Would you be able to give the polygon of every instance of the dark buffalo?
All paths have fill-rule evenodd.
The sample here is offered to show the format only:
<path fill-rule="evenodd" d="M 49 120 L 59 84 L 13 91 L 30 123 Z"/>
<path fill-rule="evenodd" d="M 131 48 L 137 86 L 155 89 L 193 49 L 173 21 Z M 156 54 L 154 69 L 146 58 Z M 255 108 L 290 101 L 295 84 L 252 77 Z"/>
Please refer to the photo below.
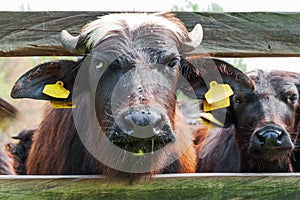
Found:
<path fill-rule="evenodd" d="M 84 53 L 84 57 L 78 61 L 60 61 L 41 64 L 23 75 L 16 83 L 11 94 L 13 98 L 29 98 L 47 100 L 60 104 L 65 103 L 69 105 L 71 100 L 76 104 L 76 109 L 57 109 L 47 108 L 44 119 L 33 136 L 33 143 L 26 162 L 27 174 L 103 174 L 113 177 L 134 179 L 146 174 L 180 172 L 196 172 L 196 156 L 193 144 L 193 133 L 186 124 L 180 111 L 176 105 L 176 90 L 186 85 L 184 78 L 180 74 L 181 54 L 192 50 L 200 44 L 202 37 L 202 29 L 200 25 L 196 25 L 192 31 L 188 32 L 182 22 L 171 14 L 164 14 L 115 14 L 104 16 L 86 25 L 78 36 L 74 37 L 64 30 L 62 34 L 62 43 L 67 49 Z M 46 85 L 55 84 L 65 92 L 70 94 L 65 97 L 58 97 L 49 93 L 45 94 L 44 90 Z"/>
<path fill-rule="evenodd" d="M 15 136 L 11 137 L 19 142 L 15 143 L 7 143 L 5 146 L 8 156 L 12 159 L 12 163 L 15 173 L 19 175 L 25 175 L 26 173 L 26 164 L 28 156 L 32 143 L 32 137 L 37 128 L 33 128 L 29 129 L 25 129 L 23 130 Z"/>
<path fill-rule="evenodd" d="M 4 131 L 8 126 L 9 122 L 17 116 L 17 110 L 11 105 L 2 99 L 0 97 L 0 131 Z M 7 156 L 5 150 L 1 148 L 0 151 L 0 175 L 10 175 L 15 174 L 15 171 L 13 170 L 12 163 L 11 159 Z"/>
<path fill-rule="evenodd" d="M 296 114 L 299 107 L 299 95 L 300 83 L 299 74 L 290 72 L 280 71 L 274 71 L 268 72 L 261 70 L 246 74 L 253 81 L 248 87 L 255 89 L 246 91 L 240 90 L 234 90 L 234 94 L 230 100 L 230 107 L 227 108 L 227 114 L 225 126 L 222 128 L 211 129 L 203 140 L 203 131 L 198 134 L 202 138 L 196 141 L 199 154 L 199 159 L 198 172 L 289 172 L 293 171 L 291 160 L 293 160 L 293 150 L 295 146 L 292 140 L 294 134 Z M 229 74 L 228 78 L 235 80 L 239 80 L 239 78 Z"/>

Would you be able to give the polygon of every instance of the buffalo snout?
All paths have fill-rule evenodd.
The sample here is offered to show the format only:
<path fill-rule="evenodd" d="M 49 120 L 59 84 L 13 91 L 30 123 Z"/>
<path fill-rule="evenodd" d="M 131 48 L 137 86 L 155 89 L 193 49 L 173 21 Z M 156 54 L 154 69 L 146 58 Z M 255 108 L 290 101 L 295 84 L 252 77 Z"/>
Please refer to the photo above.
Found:
<path fill-rule="evenodd" d="M 295 147 L 294 146 L 289 135 L 287 131 L 281 127 L 276 125 L 267 125 L 255 131 L 251 137 L 251 140 L 249 150 L 259 151 L 260 150 L 270 150 L 274 149 L 279 150 L 291 150 Z"/>
<path fill-rule="evenodd" d="M 129 151 L 135 153 L 141 152 L 141 151 L 146 153 L 155 151 L 166 146 L 166 145 L 175 141 L 175 135 L 172 128 L 168 117 L 159 110 L 156 109 L 149 106 L 138 106 L 136 107 L 130 107 L 121 113 L 116 117 L 114 125 L 108 136 L 109 140 L 115 145 L 116 145 L 124 150 Z"/>
<path fill-rule="evenodd" d="M 127 123 L 132 126 L 133 129 L 140 127 L 145 128 L 151 128 L 155 126 L 163 120 L 161 114 L 152 109 L 136 108 L 138 109 L 132 109 L 129 111 L 125 113 L 123 120 Z"/>

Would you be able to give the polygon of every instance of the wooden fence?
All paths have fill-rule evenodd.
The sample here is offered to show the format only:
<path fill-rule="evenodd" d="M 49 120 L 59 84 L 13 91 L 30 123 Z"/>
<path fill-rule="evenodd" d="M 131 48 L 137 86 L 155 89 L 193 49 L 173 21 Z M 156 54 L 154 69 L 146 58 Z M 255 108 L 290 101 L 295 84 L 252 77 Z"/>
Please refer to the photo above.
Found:
<path fill-rule="evenodd" d="M 185 24 L 190 29 L 197 23 L 201 23 L 204 29 L 204 39 L 202 45 L 192 53 L 195 54 L 207 54 L 218 57 L 257 57 L 284 56 L 295 57 L 300 55 L 300 13 L 264 13 L 260 12 L 256 13 L 206 13 L 178 12 L 177 15 Z M 84 24 L 95 19 L 99 16 L 106 14 L 105 12 L 0 12 L 0 56 L 55 56 L 72 55 L 63 48 L 60 43 L 59 36 L 61 30 L 65 29 L 74 34 L 78 34 L 79 31 Z"/>
<path fill-rule="evenodd" d="M 206 199 L 210 200 L 221 199 L 286 199 L 300 199 L 300 174 L 293 174 L 287 173 L 285 174 L 192 174 L 158 175 L 150 180 L 142 180 L 141 182 L 131 185 L 120 183 L 112 182 L 101 176 L 6 176 L 0 177 L 0 196 L 4 199 L 46 199 L 50 198 L 61 199 L 152 199 Z"/>
<path fill-rule="evenodd" d="M 95 199 L 300 199 L 300 173 L 284 173 L 282 174 L 186 174 L 158 175 L 149 180 L 145 180 L 133 185 L 129 185 L 122 183 L 111 182 L 104 177 L 98 176 L 0 176 L 0 198 L 11 199 L 43 199 L 47 198 L 72 199 L 84 199 L 88 198 Z M 197 23 L 201 23 L 204 29 L 204 39 L 201 47 L 192 52 L 193 55 L 204 55 L 220 57 L 300 57 L 300 13 L 266 13 L 262 12 L 242 13 L 198 13 L 178 12 L 177 15 L 186 25 L 190 29 Z M 60 30 L 65 29 L 74 34 L 78 34 L 78 32 L 83 25 L 99 16 L 108 14 L 104 12 L 0 12 L 0 57 L 25 56 L 75 56 L 62 47 L 59 40 Z"/>

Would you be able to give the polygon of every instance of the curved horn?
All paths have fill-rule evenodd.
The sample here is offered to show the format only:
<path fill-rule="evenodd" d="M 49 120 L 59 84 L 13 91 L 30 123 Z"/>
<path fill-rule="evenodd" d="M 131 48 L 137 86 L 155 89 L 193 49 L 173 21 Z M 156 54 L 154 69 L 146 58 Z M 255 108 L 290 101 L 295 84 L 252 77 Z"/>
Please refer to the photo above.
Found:
<path fill-rule="evenodd" d="M 75 37 L 71 35 L 68 31 L 64 30 L 62 30 L 60 37 L 61 42 L 63 46 L 67 49 L 71 51 L 75 51 L 80 37 L 80 35 L 79 35 Z"/>
<path fill-rule="evenodd" d="M 203 30 L 201 25 L 200 24 L 196 24 L 192 31 L 188 33 L 188 37 L 186 41 L 184 42 L 182 46 L 182 50 L 185 52 L 191 51 L 195 49 L 199 46 L 202 41 L 203 37 Z"/>

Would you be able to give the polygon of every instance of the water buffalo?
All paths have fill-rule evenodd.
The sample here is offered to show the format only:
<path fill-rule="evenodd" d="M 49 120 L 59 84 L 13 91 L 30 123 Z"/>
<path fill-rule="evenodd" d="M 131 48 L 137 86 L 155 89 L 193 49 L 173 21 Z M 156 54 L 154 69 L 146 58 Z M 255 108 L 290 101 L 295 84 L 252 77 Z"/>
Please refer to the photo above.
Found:
<path fill-rule="evenodd" d="M 72 36 L 66 31 L 62 31 L 61 36 L 62 44 L 71 51 L 77 51 L 83 53 L 84 57 L 77 61 L 63 60 L 45 63 L 37 66 L 21 76 L 14 86 L 10 95 L 14 98 L 31 98 L 51 101 L 52 105 L 60 106 L 64 109 L 57 109 L 47 108 L 43 120 L 33 136 L 33 143 L 29 153 L 26 168 L 26 174 L 103 174 L 108 176 L 133 180 L 143 175 L 149 175 L 157 173 L 186 172 L 195 172 L 197 159 L 193 143 L 193 133 L 186 124 L 180 111 L 176 105 L 176 90 L 187 84 L 181 73 L 181 54 L 192 50 L 199 45 L 202 39 L 202 28 L 198 23 L 190 33 L 181 21 L 172 14 L 168 13 L 150 14 L 112 14 L 104 16 L 84 26 L 79 36 Z M 77 106 L 71 110 L 65 106 Z"/>
<path fill-rule="evenodd" d="M 248 76 L 251 82 L 246 90 L 238 89 L 234 89 L 234 95 L 230 97 L 230 105 L 226 110 L 225 126 L 221 128 L 213 128 L 209 130 L 203 128 L 196 137 L 196 143 L 199 159 L 198 168 L 197 172 L 289 172 L 293 171 L 292 165 L 294 145 L 292 136 L 294 132 L 296 115 L 299 108 L 299 101 L 300 77 L 298 73 L 279 71 L 269 71 L 258 70 L 244 75 L 245 80 Z M 241 79 L 234 74 L 230 73 L 225 76 L 235 82 Z M 196 86 L 201 89 L 206 87 L 200 85 Z M 203 136 L 206 131 L 209 133 Z"/>
<path fill-rule="evenodd" d="M 25 175 L 26 173 L 26 164 L 28 156 L 32 143 L 32 137 L 34 133 L 37 129 L 36 127 L 32 127 L 34 128 L 26 129 L 22 130 L 21 132 L 14 136 L 12 136 L 13 140 L 17 140 L 17 143 L 13 143 L 11 142 L 6 144 L 5 147 L 6 151 L 8 155 L 12 160 L 12 165 L 16 174 L 21 175 Z"/>
<path fill-rule="evenodd" d="M 17 116 L 17 109 L 1 98 L 0 99 L 0 131 L 2 131 L 6 129 L 7 128 L 10 121 Z M 10 175 L 15 174 L 15 172 L 12 166 L 12 162 L 10 158 L 6 155 L 6 151 L 2 148 L 0 150 L 0 175 Z"/>

